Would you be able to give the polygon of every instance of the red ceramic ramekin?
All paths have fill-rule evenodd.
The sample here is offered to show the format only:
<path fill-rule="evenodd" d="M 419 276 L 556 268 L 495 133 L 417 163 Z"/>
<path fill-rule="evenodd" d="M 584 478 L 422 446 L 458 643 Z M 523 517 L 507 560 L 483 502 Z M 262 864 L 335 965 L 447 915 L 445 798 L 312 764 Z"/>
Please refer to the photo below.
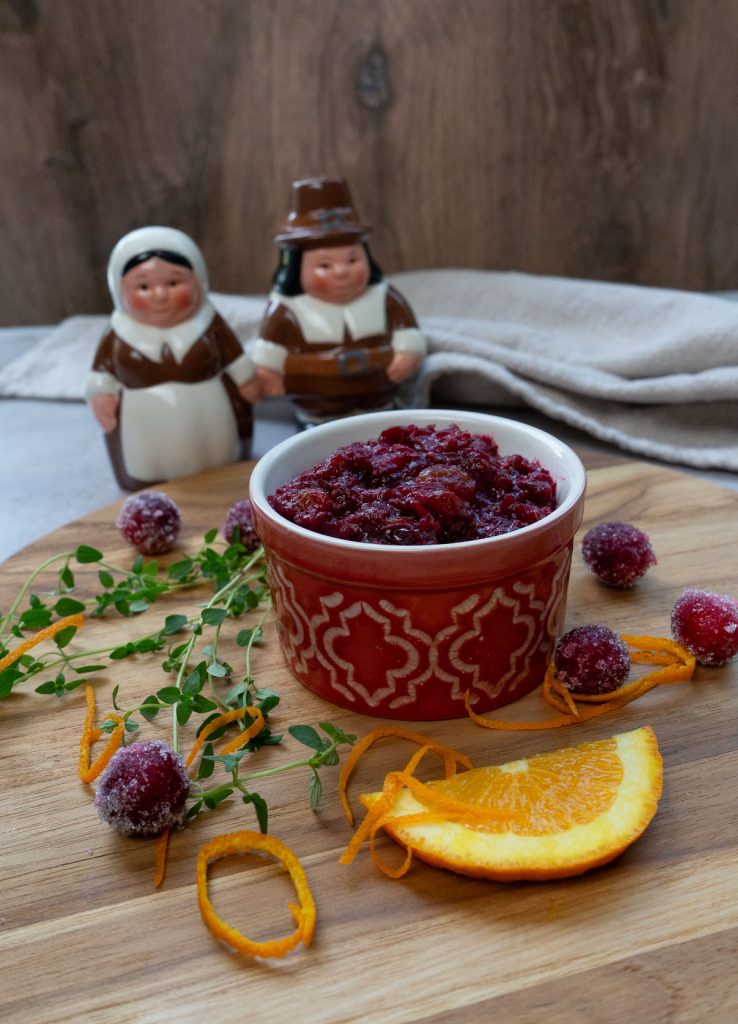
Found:
<path fill-rule="evenodd" d="M 369 715 L 416 721 L 455 718 L 465 715 L 464 695 L 470 689 L 475 710 L 485 712 L 518 699 L 541 683 L 563 621 L 574 535 L 582 519 L 586 478 L 582 463 L 570 448 L 548 433 L 515 421 L 485 414 L 447 410 L 406 410 L 359 415 L 327 423 L 285 440 L 260 459 L 251 475 L 250 492 L 258 532 L 265 547 L 281 645 L 289 669 L 304 686 L 332 703 Z M 455 423 L 469 432 L 494 436 L 503 455 L 517 453 L 540 462 L 556 479 L 558 508 L 545 519 L 508 534 L 468 542 L 428 546 L 375 545 L 329 538 L 292 524 L 273 509 L 267 499 L 277 488 L 343 445 L 375 437 L 388 426 L 411 423 L 441 427 Z"/>

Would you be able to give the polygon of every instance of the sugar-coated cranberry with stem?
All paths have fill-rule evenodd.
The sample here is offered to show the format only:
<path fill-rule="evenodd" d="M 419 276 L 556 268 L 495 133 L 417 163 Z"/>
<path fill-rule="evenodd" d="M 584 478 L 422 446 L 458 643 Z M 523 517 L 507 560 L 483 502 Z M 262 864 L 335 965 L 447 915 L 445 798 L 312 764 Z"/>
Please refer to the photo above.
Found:
<path fill-rule="evenodd" d="M 724 664 L 738 654 L 738 601 L 732 597 L 696 589 L 687 589 L 673 606 L 671 614 L 671 628 L 674 639 L 689 651 L 701 665 L 715 667 Z"/>
<path fill-rule="evenodd" d="M 628 523 L 615 521 L 597 524 L 585 534 L 582 544 L 582 556 L 589 570 L 603 583 L 614 588 L 629 589 L 657 562 L 649 537 L 637 527 Z"/>
<path fill-rule="evenodd" d="M 95 805 L 101 819 L 125 836 L 148 836 L 157 835 L 166 828 L 180 825 L 183 819 L 190 782 L 182 757 L 161 740 L 148 740 L 134 743 L 117 751 L 100 777 L 95 798 Z"/>
<path fill-rule="evenodd" d="M 608 627 L 600 624 L 588 624 L 571 630 L 560 638 L 555 648 L 554 665 L 560 682 L 573 693 L 592 694 L 602 694 L 611 692 L 623 685 L 629 672 L 631 661 L 628 647 L 622 639 Z"/>
<path fill-rule="evenodd" d="M 168 495 L 159 491 L 145 491 L 130 496 L 124 501 L 116 521 L 116 525 L 124 538 L 141 553 L 147 555 L 158 555 L 170 551 L 175 545 L 181 529 L 181 518 L 177 505 Z"/>

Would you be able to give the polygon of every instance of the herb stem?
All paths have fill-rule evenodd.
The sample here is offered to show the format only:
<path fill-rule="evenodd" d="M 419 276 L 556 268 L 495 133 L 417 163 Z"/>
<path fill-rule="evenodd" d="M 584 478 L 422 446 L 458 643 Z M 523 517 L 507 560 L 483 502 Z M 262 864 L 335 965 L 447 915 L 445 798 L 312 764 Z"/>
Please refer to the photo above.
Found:
<path fill-rule="evenodd" d="M 0 639 L 2 639 L 2 632 L 11 621 L 16 613 L 25 596 L 37 578 L 51 565 L 58 561 L 65 560 L 69 560 L 74 554 L 73 550 L 49 557 L 34 570 L 28 577 L 17 594 L 8 611 L 4 616 L 0 616 Z"/>
<path fill-rule="evenodd" d="M 191 655 L 196 643 L 197 638 L 202 632 L 203 617 L 206 611 L 214 607 L 225 599 L 242 583 L 250 579 L 249 575 L 254 565 L 263 559 L 263 548 L 259 547 L 242 567 L 217 591 L 210 598 L 204 606 L 199 619 L 192 627 L 191 635 L 183 651 L 175 685 L 181 691 Z M 179 732 L 179 724 L 176 705 L 172 710 L 172 748 L 178 752 Z M 226 609 L 231 602 L 226 601 Z"/>

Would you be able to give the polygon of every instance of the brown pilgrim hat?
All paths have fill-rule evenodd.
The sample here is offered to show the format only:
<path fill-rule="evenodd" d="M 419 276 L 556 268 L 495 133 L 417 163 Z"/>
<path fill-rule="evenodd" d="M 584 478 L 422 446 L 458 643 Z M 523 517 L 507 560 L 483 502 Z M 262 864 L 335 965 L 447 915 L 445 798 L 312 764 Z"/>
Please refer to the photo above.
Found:
<path fill-rule="evenodd" d="M 370 226 L 360 223 L 345 179 L 336 177 L 318 177 L 295 180 L 292 184 L 291 210 L 286 220 L 279 228 L 273 239 L 281 247 L 299 249 L 313 248 L 323 245 L 350 244 L 362 240 L 371 230 Z"/>

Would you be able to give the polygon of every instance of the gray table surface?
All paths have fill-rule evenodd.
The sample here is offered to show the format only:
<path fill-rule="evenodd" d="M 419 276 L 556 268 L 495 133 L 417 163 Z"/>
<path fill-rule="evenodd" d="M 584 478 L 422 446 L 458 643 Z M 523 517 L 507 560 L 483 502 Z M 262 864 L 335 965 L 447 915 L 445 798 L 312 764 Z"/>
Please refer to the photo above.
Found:
<path fill-rule="evenodd" d="M 0 403 L 0 561 L 58 527 L 125 496 L 114 480 L 100 430 L 85 403 L 70 401 L 45 401 L 5 398 Z M 271 400 L 256 404 L 252 457 L 258 458 L 275 444 L 295 432 L 296 426 L 288 403 L 282 400 Z M 500 412 L 542 427 L 576 448 L 623 453 L 599 442 L 589 436 L 527 409 Z M 0 328 L 0 367 L 45 335 L 50 328 Z M 738 474 L 696 471 L 684 468 L 717 484 L 738 490 Z"/>

